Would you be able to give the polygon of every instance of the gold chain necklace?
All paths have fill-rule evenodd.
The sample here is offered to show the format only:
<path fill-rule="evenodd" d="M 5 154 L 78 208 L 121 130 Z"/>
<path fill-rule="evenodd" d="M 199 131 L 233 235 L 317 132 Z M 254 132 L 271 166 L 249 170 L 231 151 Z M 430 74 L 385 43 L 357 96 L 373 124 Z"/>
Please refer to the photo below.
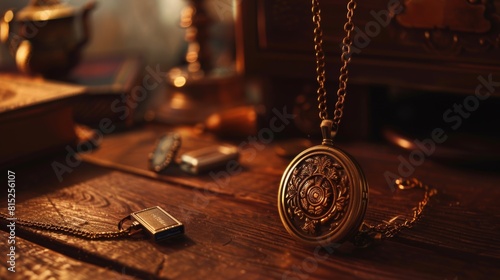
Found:
<path fill-rule="evenodd" d="M 43 222 L 31 221 L 19 218 L 15 218 L 4 213 L 0 213 L 0 219 L 7 221 L 12 221 L 17 225 L 31 228 L 51 231 L 63 233 L 70 235 L 78 236 L 83 238 L 90 239 L 112 239 L 121 238 L 132 235 L 133 229 L 136 226 L 131 226 L 125 229 L 120 229 L 116 231 L 94 232 L 82 229 L 75 228 L 67 226 L 48 223 Z"/>
<path fill-rule="evenodd" d="M 44 230 L 62 233 L 92 240 L 99 239 L 117 239 L 131 236 L 141 232 L 145 233 L 150 236 L 156 241 L 162 241 L 169 238 L 184 234 L 184 225 L 164 210 L 158 206 L 155 206 L 132 213 L 121 220 L 118 224 L 118 230 L 114 231 L 107 231 L 95 232 L 63 225 L 52 223 L 33 221 L 23 219 L 15 217 L 13 211 L 9 214 L 0 212 L 0 220 L 7 222 L 8 226 L 18 226 Z M 128 221 L 129 225 L 125 226 Z"/>
<path fill-rule="evenodd" d="M 342 118 L 347 85 L 348 77 L 348 65 L 351 60 L 350 55 L 352 42 L 351 33 L 354 29 L 354 24 L 352 20 L 357 3 L 352 0 L 347 5 L 347 20 L 344 26 L 344 30 L 346 34 L 342 42 L 342 52 L 341 57 L 342 65 L 340 69 L 339 82 L 339 87 L 337 91 L 337 101 L 335 105 L 335 109 L 333 115 L 332 132 L 336 135 L 341 118 Z M 318 98 L 318 106 L 320 119 L 324 120 L 328 119 L 326 99 L 327 92 L 325 86 L 326 79 L 325 74 L 325 54 L 322 46 L 323 44 L 323 32 L 321 26 L 321 12 L 319 4 L 319 0 L 312 0 L 312 8 L 314 28 L 314 37 L 316 64 L 317 80 L 319 86 L 317 90 Z"/>
<path fill-rule="evenodd" d="M 395 182 L 399 189 L 421 188 L 425 191 L 424 198 L 413 211 L 413 216 L 399 223 L 397 217 L 388 222 L 376 225 L 370 225 L 363 222 L 368 202 L 368 186 L 363 171 L 357 163 L 350 155 L 338 148 L 333 146 L 333 138 L 336 134 L 342 117 L 347 86 L 352 40 L 351 34 L 354 29 L 353 17 L 356 4 L 355 0 L 350 0 L 347 5 L 347 20 L 344 26 L 345 36 L 342 42 L 341 63 L 337 100 L 333 114 L 333 119 L 328 119 L 325 82 L 325 54 L 323 48 L 323 32 L 321 26 L 321 12 L 319 0 L 312 0 L 312 18 L 314 25 L 314 40 L 318 89 L 317 88 L 319 114 L 323 139 L 322 144 L 305 150 L 301 153 L 288 165 L 281 179 L 278 196 L 278 208 L 281 220 L 286 229 L 291 235 L 307 244 L 323 245 L 351 241 L 357 246 L 366 246 L 375 240 L 392 237 L 403 229 L 412 227 L 419 219 L 429 199 L 438 192 L 416 179 L 405 180 L 399 178 Z"/>

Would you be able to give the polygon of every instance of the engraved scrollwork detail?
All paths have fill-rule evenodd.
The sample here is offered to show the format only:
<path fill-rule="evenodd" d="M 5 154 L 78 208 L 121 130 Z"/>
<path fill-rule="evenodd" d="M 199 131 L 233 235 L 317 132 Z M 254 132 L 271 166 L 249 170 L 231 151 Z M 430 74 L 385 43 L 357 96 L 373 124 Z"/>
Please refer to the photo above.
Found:
<path fill-rule="evenodd" d="M 287 185 L 287 190 L 285 198 L 285 203 L 287 206 L 287 213 L 289 217 L 305 234 L 315 236 L 321 234 L 323 226 L 327 230 L 334 230 L 345 215 L 349 201 L 349 180 L 345 168 L 332 158 L 328 156 L 322 155 L 307 158 L 303 161 L 293 170 Z"/>

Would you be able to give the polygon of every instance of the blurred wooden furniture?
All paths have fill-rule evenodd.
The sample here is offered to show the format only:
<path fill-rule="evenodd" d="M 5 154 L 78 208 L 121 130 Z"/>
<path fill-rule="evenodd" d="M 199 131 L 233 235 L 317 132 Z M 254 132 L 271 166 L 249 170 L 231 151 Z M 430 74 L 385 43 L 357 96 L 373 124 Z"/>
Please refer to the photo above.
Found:
<path fill-rule="evenodd" d="M 483 147 L 498 159 L 500 155 L 489 141 L 498 142 L 500 123 L 494 118 L 499 100 L 500 62 L 500 0 L 445 0 L 441 1 L 423 0 L 375 0 L 366 2 L 358 1 L 353 20 L 356 27 L 353 33 L 353 54 L 349 72 L 349 82 L 345 113 L 340 132 L 337 137 L 360 139 L 386 138 L 387 131 L 406 139 L 425 139 L 434 128 L 450 124 L 443 114 L 456 103 L 460 105 L 475 95 L 477 91 L 487 94 L 491 91 L 491 97 L 481 102 L 480 106 L 460 129 L 448 132 L 456 139 L 440 145 L 453 152 L 453 160 L 462 161 L 460 150 L 487 158 L 487 153 L 478 152 L 476 147 Z M 316 133 L 320 121 L 314 122 L 318 113 L 315 104 L 316 89 L 312 15 L 309 1 L 277 0 L 252 0 L 238 2 L 237 42 L 239 69 L 249 76 L 263 78 L 267 94 L 265 98 L 268 107 L 281 107 L 285 105 L 298 114 L 292 132 L 300 131 L 304 137 Z M 326 60 L 327 88 L 331 108 L 336 100 L 334 95 L 338 86 L 341 40 L 345 33 L 343 29 L 346 16 L 346 0 L 325 0 L 321 2 Z M 462 135 L 471 140 L 461 141 Z M 458 146 L 454 141 L 463 142 Z"/>
<path fill-rule="evenodd" d="M 452 0 L 435 1 L 429 0 L 412 1 L 408 0 L 377 0 L 366 2 L 358 1 L 354 21 L 356 28 L 353 34 L 353 62 L 351 66 L 351 82 L 357 84 L 384 85 L 462 93 L 473 93 L 477 83 L 477 75 L 500 74 L 500 66 L 500 1 Z M 313 25 L 311 19 L 310 3 L 306 1 L 280 0 L 253 0 L 239 2 L 239 54 L 240 68 L 250 75 L 264 75 L 272 77 L 299 78 L 314 79 Z M 345 20 L 347 1 L 339 0 L 321 1 L 324 32 L 324 42 L 327 60 L 327 75 L 336 83 L 338 75 L 341 39 L 344 35 L 343 27 Z"/>
<path fill-rule="evenodd" d="M 413 175 L 437 188 L 439 192 L 415 227 L 374 247 L 359 249 L 347 244 L 330 252 L 324 249 L 305 246 L 292 239 L 281 224 L 276 206 L 278 182 L 289 160 L 276 156 L 272 145 L 253 146 L 242 142 L 241 171 L 227 177 L 223 170 L 216 175 L 192 176 L 173 168 L 161 175 L 149 171 L 147 156 L 159 136 L 170 130 L 179 131 L 184 139 L 181 152 L 220 142 L 209 135 L 198 135 L 189 128 L 174 128 L 161 125 L 149 124 L 134 130 L 106 136 L 100 148 L 83 156 L 84 161 L 63 176 L 63 182 L 58 182 L 50 164 L 55 160 L 64 162 L 64 155 L 9 168 L 17 174 L 16 213 L 18 217 L 41 221 L 48 221 L 89 230 L 114 230 L 118 221 L 131 212 L 159 204 L 186 225 L 185 238 L 158 244 L 146 239 L 129 239 L 105 241 L 91 241 L 62 234 L 16 227 L 16 244 L 17 262 L 15 274 L 6 271 L 7 263 L 3 261 L 0 270 L 0 279 L 27 279 L 31 277 L 97 279 L 307 279 L 495 279 L 499 277 L 500 243 L 497 236 L 500 229 L 499 173 L 453 168 L 427 160 Z M 392 193 L 383 176 L 384 171 L 398 172 L 398 151 L 383 145 L 359 143 L 341 146 L 357 158 L 366 173 L 370 186 L 370 200 L 366 217 L 369 222 L 387 220 L 400 213 L 410 213 L 411 209 L 421 198 L 422 192 Z M 8 233 L 0 231 L 0 248 L 7 248 Z M 6 209 L 6 199 L 1 199 L 0 209 Z"/>

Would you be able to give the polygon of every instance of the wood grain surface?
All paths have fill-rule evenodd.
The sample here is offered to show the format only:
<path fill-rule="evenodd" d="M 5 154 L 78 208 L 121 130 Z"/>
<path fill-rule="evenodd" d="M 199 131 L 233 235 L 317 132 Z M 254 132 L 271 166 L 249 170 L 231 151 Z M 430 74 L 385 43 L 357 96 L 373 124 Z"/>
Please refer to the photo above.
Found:
<path fill-rule="evenodd" d="M 20 276 L 28 275 L 37 262 L 52 275 L 85 275 L 87 279 L 113 279 L 114 275 L 142 279 L 333 279 L 494 279 L 500 277 L 499 205 L 500 191 L 496 185 L 500 176 L 498 172 L 459 168 L 428 161 L 417 168 L 414 175 L 438 188 L 440 194 L 431 201 L 423 217 L 414 228 L 404 231 L 397 237 L 366 249 L 354 248 L 349 242 L 336 249 L 305 246 L 292 239 L 281 224 L 276 206 L 276 201 L 279 179 L 289 160 L 275 156 L 272 143 L 255 153 L 248 148 L 241 155 L 242 172 L 216 180 L 208 174 L 197 176 L 185 174 L 174 168 L 160 175 L 147 170 L 147 154 L 153 149 L 156 138 L 169 129 L 159 125 L 147 125 L 136 130 L 107 136 L 98 150 L 84 156 L 85 161 L 64 176 L 64 180 L 59 183 L 50 166 L 52 159 L 17 168 L 17 216 L 38 221 L 50 222 L 95 231 L 114 230 L 119 220 L 131 212 L 158 205 L 165 209 L 186 225 L 185 237 L 158 244 L 142 236 L 120 240 L 88 240 L 53 232 L 18 228 L 20 259 L 29 259 L 32 264 L 19 263 Z M 382 175 L 387 170 L 397 172 L 399 151 L 380 145 L 360 143 L 349 143 L 341 146 L 358 159 L 365 172 L 370 185 L 370 200 L 366 220 L 373 223 L 388 220 L 397 215 L 410 213 L 423 194 L 418 191 L 392 192 Z M 189 128 L 180 128 L 183 139 L 183 151 L 220 142 L 211 136 L 194 134 Z M 30 247 L 30 255 L 49 251 L 45 260 L 28 257 L 21 246 Z M 64 268 L 51 264 L 52 259 L 67 258 L 70 265 Z M 6 262 L 2 262 L 0 278 L 12 277 L 6 269 Z M 5 249 L 6 234 L 2 233 L 0 242 Z M 0 209 L 5 209 L 7 201 L 1 200 Z M 105 271 L 102 277 L 94 274 L 100 271 Z"/>
<path fill-rule="evenodd" d="M 116 272 L 99 266 L 86 263 L 31 242 L 16 236 L 16 248 L 15 252 L 17 258 L 16 263 L 15 272 L 8 272 L 4 268 L 5 264 L 2 263 L 2 268 L 1 279 L 47 280 L 52 279 L 72 279 L 76 280 L 85 279 L 115 279 L 126 280 L 135 278 L 125 274 L 127 268 L 123 267 L 123 272 Z M 8 237 L 8 233 L 0 231 L 0 247 L 3 249 L 13 245 L 7 243 Z"/>

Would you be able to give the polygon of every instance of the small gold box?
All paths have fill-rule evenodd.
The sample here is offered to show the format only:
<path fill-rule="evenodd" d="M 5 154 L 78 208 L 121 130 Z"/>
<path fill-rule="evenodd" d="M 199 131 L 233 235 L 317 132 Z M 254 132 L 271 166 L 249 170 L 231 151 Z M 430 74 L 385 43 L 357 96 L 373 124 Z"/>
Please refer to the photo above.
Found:
<path fill-rule="evenodd" d="M 149 208 L 135 212 L 131 214 L 131 218 L 141 224 L 148 233 L 153 237 L 156 242 L 164 240 L 173 237 L 181 235 L 184 233 L 184 225 L 164 210 L 158 206 Z"/>

